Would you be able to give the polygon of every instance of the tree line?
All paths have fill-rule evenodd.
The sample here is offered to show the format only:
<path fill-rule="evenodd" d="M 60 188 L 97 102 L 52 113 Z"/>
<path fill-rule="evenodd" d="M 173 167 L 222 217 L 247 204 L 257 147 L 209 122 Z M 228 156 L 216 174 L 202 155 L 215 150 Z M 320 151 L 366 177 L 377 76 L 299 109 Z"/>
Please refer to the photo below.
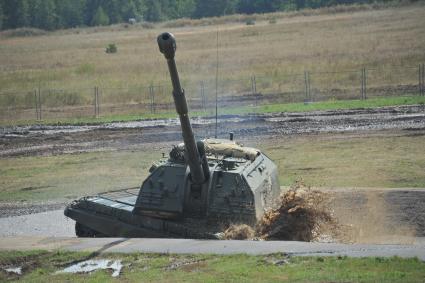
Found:
<path fill-rule="evenodd" d="M 243 14 L 261 13 L 296 10 L 306 8 L 316 8 L 335 5 L 376 2 L 376 0 L 0 0 L 0 30 L 13 29 L 21 27 L 33 27 L 48 30 L 86 26 L 98 26 L 126 22 L 130 20 L 155 22 L 181 18 L 197 18 L 226 15 L 238 13 Z M 383 2 L 387 0 L 377 0 Z"/>

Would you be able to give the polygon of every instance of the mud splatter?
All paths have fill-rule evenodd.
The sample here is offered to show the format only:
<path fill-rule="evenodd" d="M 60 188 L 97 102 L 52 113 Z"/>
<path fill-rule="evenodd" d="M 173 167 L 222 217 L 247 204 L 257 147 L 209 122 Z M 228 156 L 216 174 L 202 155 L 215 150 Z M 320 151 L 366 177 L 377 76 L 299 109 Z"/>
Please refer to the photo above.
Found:
<path fill-rule="evenodd" d="M 328 205 L 329 198 L 326 192 L 311 189 L 298 182 L 287 191 L 282 193 L 277 207 L 267 212 L 254 228 L 247 225 L 232 225 L 224 231 L 224 239 L 239 239 L 279 240 L 302 241 L 314 241 L 328 237 L 332 238 L 337 237 L 339 232 L 338 225 Z"/>
<path fill-rule="evenodd" d="M 317 239 L 326 232 L 332 231 L 335 235 L 337 231 L 337 224 L 330 209 L 327 205 L 329 197 L 323 192 L 311 189 L 298 182 L 287 191 L 282 194 L 280 198 L 280 202 L 277 208 L 266 213 L 256 227 L 257 237 L 266 240 L 283 240 L 306 241 L 312 241 Z"/>
<path fill-rule="evenodd" d="M 390 193 L 385 190 L 356 189 L 320 190 L 309 188 L 301 183 L 297 183 L 288 190 L 282 193 L 278 207 L 267 212 L 255 227 L 244 225 L 232 225 L 223 232 L 223 239 L 270 240 L 279 240 L 302 241 L 377 244 L 413 244 L 417 236 L 422 234 L 418 233 L 416 220 L 406 215 L 406 204 L 402 204 L 400 199 L 404 197 L 412 203 L 412 195 L 421 200 L 413 191 L 410 196 L 408 191 L 401 193 L 397 191 Z M 420 218 L 422 212 L 418 211 L 416 218 Z"/>
<path fill-rule="evenodd" d="M 231 225 L 225 230 L 223 234 L 224 234 L 222 238 L 228 240 L 232 239 L 233 240 L 239 240 L 252 239 L 256 237 L 256 231 L 251 226 L 244 224 L 234 224 L 236 225 Z"/>

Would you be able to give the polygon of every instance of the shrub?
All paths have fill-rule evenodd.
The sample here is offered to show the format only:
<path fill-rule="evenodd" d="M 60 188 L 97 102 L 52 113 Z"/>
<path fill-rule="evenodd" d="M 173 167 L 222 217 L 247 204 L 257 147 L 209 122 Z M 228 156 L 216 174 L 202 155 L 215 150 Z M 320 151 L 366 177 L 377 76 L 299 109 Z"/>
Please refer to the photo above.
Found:
<path fill-rule="evenodd" d="M 106 48 L 106 53 L 110 54 L 113 53 L 117 53 L 117 48 L 115 44 L 113 43 L 109 44 Z"/>
<path fill-rule="evenodd" d="M 246 20 L 246 25 L 255 25 L 255 20 L 251 19 L 247 19 L 249 20 Z"/>
<path fill-rule="evenodd" d="M 269 20 L 269 24 L 276 24 L 277 22 L 276 18 L 272 18 Z"/>

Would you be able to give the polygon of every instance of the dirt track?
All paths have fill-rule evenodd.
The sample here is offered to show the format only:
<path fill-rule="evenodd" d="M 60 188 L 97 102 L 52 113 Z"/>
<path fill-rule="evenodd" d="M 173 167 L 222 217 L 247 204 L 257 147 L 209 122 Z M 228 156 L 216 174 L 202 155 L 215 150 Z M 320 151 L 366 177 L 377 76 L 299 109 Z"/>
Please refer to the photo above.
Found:
<path fill-rule="evenodd" d="M 318 188 L 318 190 L 326 193 L 330 197 L 327 204 L 338 222 L 342 234 L 337 238 L 333 238 L 333 231 L 326 232 L 314 241 L 376 244 L 412 244 L 420 237 L 425 237 L 425 189 L 403 189 L 349 188 Z M 35 211 L 21 211 L 21 215 L 0 218 L 0 237 L 15 236 L 25 236 L 70 237 L 74 236 L 74 222 L 63 215 L 63 204 L 55 207 L 47 207 L 46 211 L 33 214 Z"/>

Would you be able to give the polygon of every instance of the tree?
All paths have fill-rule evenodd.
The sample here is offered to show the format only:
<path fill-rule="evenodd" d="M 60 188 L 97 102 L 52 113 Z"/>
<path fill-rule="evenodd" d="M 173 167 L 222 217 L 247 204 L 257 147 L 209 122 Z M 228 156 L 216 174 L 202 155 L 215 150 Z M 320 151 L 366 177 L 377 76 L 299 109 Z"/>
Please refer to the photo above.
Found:
<path fill-rule="evenodd" d="M 0 3 L 0 30 L 2 30 L 3 26 L 3 21 L 4 17 L 2 5 L 4 4 L 1 2 Z"/>
<path fill-rule="evenodd" d="M 32 0 L 30 3 L 30 8 L 32 12 L 31 22 L 31 26 L 39 28 L 48 30 L 52 30 L 57 28 L 58 18 L 55 10 L 55 4 L 54 0 Z"/>
<path fill-rule="evenodd" d="M 133 2 L 136 8 L 137 12 L 136 19 L 141 20 L 142 20 L 146 12 L 147 7 L 146 6 L 145 0 L 133 0 Z"/>
<path fill-rule="evenodd" d="M 85 0 L 56 0 L 55 2 L 57 17 L 58 15 L 58 27 L 65 28 L 77 27 L 83 24 L 83 15 Z"/>
<path fill-rule="evenodd" d="M 250 14 L 257 13 L 265 13 L 274 12 L 279 10 L 283 10 L 292 0 L 254 0 L 256 1 L 248 0 L 239 0 L 238 3 L 237 7 L 237 11 L 240 13 Z"/>
<path fill-rule="evenodd" d="M 123 22 L 123 18 L 121 12 L 121 8 L 123 4 L 125 5 L 124 1 L 120 0 L 107 0 L 109 1 L 104 1 L 103 5 L 105 13 L 108 15 L 109 19 L 109 23 L 116 23 Z"/>
<path fill-rule="evenodd" d="M 21 0 L 7 1 L 7 0 L 2 3 L 3 12 L 6 17 L 3 20 L 5 28 L 16 28 L 30 25 L 29 14 L 29 4 L 27 0 Z"/>
<path fill-rule="evenodd" d="M 16 27 L 22 27 L 29 26 L 30 23 L 29 18 L 29 6 L 27 0 L 20 0 L 16 1 L 16 9 L 15 14 L 16 20 Z"/>
<path fill-rule="evenodd" d="M 103 6 L 99 6 L 96 11 L 96 12 L 93 17 L 91 24 L 93 26 L 108 25 L 109 23 L 109 18 L 102 7 Z"/>
<path fill-rule="evenodd" d="M 174 1 L 169 1 L 174 5 L 170 8 L 170 12 L 169 17 L 174 19 L 183 18 L 188 18 L 192 16 L 196 8 L 196 4 L 195 0 L 176 0 Z"/>
<path fill-rule="evenodd" d="M 157 22 L 165 19 L 165 15 L 164 15 L 162 6 L 160 1 L 154 0 L 147 0 L 146 3 L 146 10 L 144 18 L 146 21 Z"/>
<path fill-rule="evenodd" d="M 229 14 L 233 14 L 235 12 L 237 4 L 237 0 L 219 0 L 213 1 L 197 0 L 196 8 L 193 14 L 196 18 L 208 17 L 215 16 L 221 16 Z"/>
<path fill-rule="evenodd" d="M 126 21 L 130 18 L 143 19 L 154 22 L 185 17 L 192 17 L 196 18 L 226 15 L 236 13 L 264 13 L 282 10 L 293 10 L 307 8 L 316 8 L 341 4 L 366 3 L 371 3 L 373 0 L 0 0 L 0 29 L 6 29 L 30 26 L 49 30 L 87 25 L 104 25 Z M 374 0 L 378 2 L 384 2 L 389 0 Z"/>
<path fill-rule="evenodd" d="M 101 4 L 101 1 L 99 0 L 84 0 L 85 4 L 84 5 L 84 21 L 85 25 L 89 26 L 91 25 L 95 14 L 98 8 Z"/>
<path fill-rule="evenodd" d="M 133 0 L 121 0 L 122 5 L 120 10 L 122 18 L 125 20 L 123 21 L 128 21 L 128 19 L 132 18 L 136 18 L 139 14 L 136 7 L 135 2 L 134 4 Z"/>

